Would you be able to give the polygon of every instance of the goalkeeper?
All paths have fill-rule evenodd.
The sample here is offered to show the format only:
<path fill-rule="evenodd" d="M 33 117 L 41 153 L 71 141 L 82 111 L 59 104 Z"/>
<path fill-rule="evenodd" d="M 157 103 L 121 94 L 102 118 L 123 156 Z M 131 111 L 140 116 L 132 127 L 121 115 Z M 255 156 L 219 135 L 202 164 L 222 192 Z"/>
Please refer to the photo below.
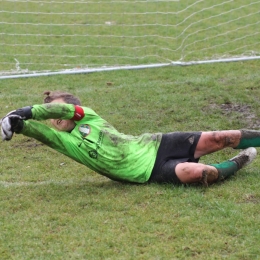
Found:
<path fill-rule="evenodd" d="M 136 183 L 172 183 L 176 184 L 201 183 L 207 185 L 229 177 L 248 164 L 256 157 L 256 147 L 260 147 L 260 131 L 244 130 L 234 130 L 203 132 L 174 132 L 165 134 L 159 133 L 147 133 L 137 136 L 127 135 L 120 133 L 110 124 L 89 108 L 81 105 L 80 100 L 69 93 L 61 92 L 50 92 L 45 92 L 44 104 L 29 106 L 13 111 L 3 117 L 1 124 L 2 140 L 11 140 L 14 132 L 33 138 L 97 172 L 113 180 Z M 218 164 L 205 164 L 199 163 L 200 157 L 220 150 L 227 147 L 238 149 L 245 149 L 233 158 Z M 51 123 L 57 130 L 37 121 L 50 119 Z"/>

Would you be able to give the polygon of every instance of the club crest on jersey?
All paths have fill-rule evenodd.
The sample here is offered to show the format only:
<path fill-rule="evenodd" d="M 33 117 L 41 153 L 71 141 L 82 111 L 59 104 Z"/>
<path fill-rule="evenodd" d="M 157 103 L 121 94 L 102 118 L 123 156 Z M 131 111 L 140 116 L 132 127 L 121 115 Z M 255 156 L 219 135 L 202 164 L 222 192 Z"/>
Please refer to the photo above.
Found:
<path fill-rule="evenodd" d="M 79 131 L 82 137 L 84 138 L 90 134 L 91 130 L 90 126 L 86 124 L 83 124 L 79 126 Z"/>

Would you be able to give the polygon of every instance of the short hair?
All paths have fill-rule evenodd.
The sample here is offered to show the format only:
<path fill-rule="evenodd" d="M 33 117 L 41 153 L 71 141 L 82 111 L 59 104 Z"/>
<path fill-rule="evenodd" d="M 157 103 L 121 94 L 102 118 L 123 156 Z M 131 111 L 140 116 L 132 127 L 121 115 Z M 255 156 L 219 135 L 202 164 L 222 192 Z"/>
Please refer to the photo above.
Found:
<path fill-rule="evenodd" d="M 45 91 L 43 94 L 47 96 L 44 99 L 44 103 L 49 103 L 57 99 L 62 99 L 68 104 L 81 105 L 81 102 L 79 98 L 69 93 L 60 91 Z"/>

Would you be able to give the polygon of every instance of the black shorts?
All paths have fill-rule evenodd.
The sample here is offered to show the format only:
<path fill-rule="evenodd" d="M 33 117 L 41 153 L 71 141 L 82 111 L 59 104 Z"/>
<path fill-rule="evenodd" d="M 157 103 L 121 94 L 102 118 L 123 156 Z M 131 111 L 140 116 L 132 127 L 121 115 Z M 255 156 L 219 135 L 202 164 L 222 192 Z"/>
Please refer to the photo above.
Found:
<path fill-rule="evenodd" d="M 175 172 L 176 165 L 180 163 L 187 162 L 197 162 L 200 160 L 194 158 L 194 155 L 196 147 L 201 135 L 201 132 L 174 132 L 172 133 L 163 134 L 162 138 L 157 154 L 156 160 L 150 177 L 148 182 L 165 183 L 170 183 L 179 184 L 181 183 L 177 176 Z"/>

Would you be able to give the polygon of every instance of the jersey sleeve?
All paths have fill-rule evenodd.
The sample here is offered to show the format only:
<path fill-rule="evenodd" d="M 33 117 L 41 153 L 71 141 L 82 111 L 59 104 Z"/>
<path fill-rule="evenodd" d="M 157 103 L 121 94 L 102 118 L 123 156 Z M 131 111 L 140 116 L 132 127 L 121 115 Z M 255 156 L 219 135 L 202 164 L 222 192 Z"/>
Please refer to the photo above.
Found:
<path fill-rule="evenodd" d="M 54 129 L 46 125 L 39 122 L 33 121 L 31 121 L 27 120 L 29 121 L 24 121 L 24 125 L 23 129 L 20 134 L 22 134 L 26 136 L 31 137 L 41 142 L 55 150 L 81 163 L 79 159 L 79 154 L 78 156 L 79 151 L 78 146 L 82 143 L 81 139 L 75 136 L 74 136 L 67 132 L 63 132 L 57 131 Z"/>
<path fill-rule="evenodd" d="M 33 119 L 37 120 L 56 119 L 71 119 L 77 121 L 81 120 L 85 115 L 84 110 L 81 106 L 79 106 L 71 104 L 52 103 L 48 103 L 48 104 L 37 105 L 33 105 L 32 110 L 32 115 Z"/>

